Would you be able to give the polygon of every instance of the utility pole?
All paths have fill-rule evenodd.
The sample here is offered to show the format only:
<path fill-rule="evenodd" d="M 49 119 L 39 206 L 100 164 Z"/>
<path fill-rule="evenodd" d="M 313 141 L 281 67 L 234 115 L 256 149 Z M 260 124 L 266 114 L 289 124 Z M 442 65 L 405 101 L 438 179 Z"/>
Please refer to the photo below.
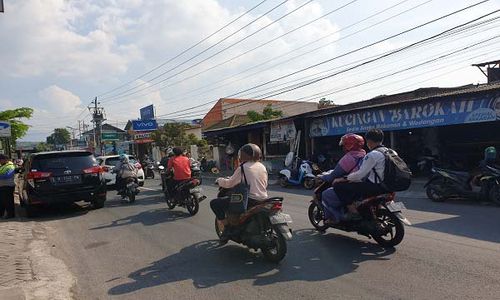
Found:
<path fill-rule="evenodd" d="M 100 106 L 97 97 L 95 97 L 95 98 L 92 102 L 93 106 L 89 106 L 88 108 L 91 113 L 92 117 L 93 128 L 94 138 L 94 144 L 95 150 L 99 149 L 99 154 L 103 153 L 102 152 L 102 140 L 101 136 L 102 130 L 102 124 L 106 119 L 105 120 L 105 115 L 104 108 Z"/>

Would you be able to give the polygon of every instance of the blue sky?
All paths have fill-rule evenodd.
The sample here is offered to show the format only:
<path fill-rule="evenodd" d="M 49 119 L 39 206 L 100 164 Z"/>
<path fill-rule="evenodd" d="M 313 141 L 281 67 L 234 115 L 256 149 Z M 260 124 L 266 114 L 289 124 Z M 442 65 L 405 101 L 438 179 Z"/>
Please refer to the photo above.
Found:
<path fill-rule="evenodd" d="M 159 114 L 174 118 L 199 117 L 211 107 L 204 104 L 339 55 L 479 1 L 411 0 L 355 1 L 344 8 L 297 31 L 223 65 L 218 65 L 351 1 L 315 0 L 264 30 L 203 62 L 202 60 L 265 26 L 308 1 L 291 0 L 215 47 L 216 42 L 250 22 L 284 0 L 269 0 L 231 26 L 165 66 L 142 78 L 137 78 L 207 36 L 260 1 L 224 0 L 123 0 L 75 1 L 53 0 L 5 0 L 5 13 L 0 15 L 0 110 L 29 105 L 35 108 L 35 116 L 29 123 L 33 126 L 24 140 L 43 140 L 55 127 L 76 126 L 79 119 L 90 120 L 85 108 L 94 97 L 129 82 L 126 86 L 101 98 L 111 124 L 123 126 L 127 119 L 137 118 L 139 107 L 154 103 Z M 423 62 L 472 43 L 496 37 L 500 22 L 492 22 L 476 29 L 392 57 L 294 91 L 279 95 L 273 98 L 317 101 L 323 95 L 339 104 L 354 102 L 382 94 L 395 93 L 427 86 L 449 86 L 485 82 L 484 76 L 469 64 L 499 58 L 499 43 L 494 41 L 423 66 L 368 84 L 361 83 Z M 255 97 L 277 89 L 276 85 L 290 81 L 299 82 L 306 76 L 332 70 L 398 48 L 500 8 L 500 0 L 491 0 L 472 9 L 410 33 L 319 66 L 264 87 L 242 94 L 237 97 Z M 387 11 L 349 28 L 345 28 L 369 16 L 394 5 Z M 179 67 L 175 67 L 210 46 L 210 50 Z M 323 40 L 297 51 L 290 51 L 325 36 Z M 266 61 L 270 62 L 245 74 L 241 72 Z M 193 105 L 199 108 L 183 113 L 174 113 Z M 318 46 L 324 46 L 308 55 L 304 53 Z M 180 71 L 196 63 L 200 64 L 174 76 Z M 294 59 L 282 64 L 294 55 L 302 55 Z M 392 16 L 392 20 L 376 24 Z"/>

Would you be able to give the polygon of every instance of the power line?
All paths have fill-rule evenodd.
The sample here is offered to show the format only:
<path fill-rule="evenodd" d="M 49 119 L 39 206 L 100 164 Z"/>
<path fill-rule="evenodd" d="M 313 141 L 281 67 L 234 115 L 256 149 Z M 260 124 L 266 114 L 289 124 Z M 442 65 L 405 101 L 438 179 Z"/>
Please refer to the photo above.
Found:
<path fill-rule="evenodd" d="M 362 50 L 402 35 L 438 21 L 479 5 L 488 1 L 489 0 L 484 0 L 453 12 L 416 26 L 385 38 L 342 54 L 310 66 L 266 82 L 238 92 L 225 97 L 223 98 L 231 98 L 243 93 L 269 84 L 291 76 L 319 66 L 345 56 L 358 52 Z M 439 34 L 417 42 L 417 44 L 434 38 L 437 36 L 445 34 L 450 31 L 469 24 L 475 21 L 497 12 L 498 10 L 492 13 L 484 15 L 479 18 L 462 24 L 442 32 Z M 392 54 L 400 52 L 409 47 L 413 47 L 415 43 L 408 46 L 389 53 L 381 57 L 373 59 L 355 66 L 351 68 L 357 68 L 368 63 L 372 62 Z M 200 104 L 189 108 L 162 115 L 160 116 L 165 116 L 198 108 Z M 295 89 L 312 84 L 330 77 L 337 75 L 337 73 L 334 75 L 330 75 L 321 79 L 317 79 L 307 84 L 294 88 Z M 208 102 L 200 105 L 206 105 L 212 103 L 219 101 L 217 100 Z M 270 96 L 270 97 L 282 94 L 283 92 Z"/>
<path fill-rule="evenodd" d="M 145 76 L 146 76 L 159 69 L 196 47 L 209 39 L 215 35 L 228 27 L 237 21 L 257 8 L 261 5 L 268 0 L 263 0 L 231 21 L 204 38 L 199 41 L 181 52 L 180 53 L 164 62 L 147 72 L 142 74 L 134 79 L 123 84 L 115 88 L 103 93 L 98 96 L 100 97 L 109 94 L 126 86 Z"/>
<path fill-rule="evenodd" d="M 207 48 L 188 59 L 163 72 L 149 80 L 118 94 L 102 98 L 105 99 L 111 99 L 124 94 L 128 92 L 150 83 L 155 80 L 172 71 L 194 59 L 205 53 L 223 42 L 251 25 L 289 1 L 290 0 L 285 0 L 280 3 L 269 10 L 260 16 L 245 25 L 234 32 L 228 35 Z M 309 0 L 310 2 L 314 0 Z"/>

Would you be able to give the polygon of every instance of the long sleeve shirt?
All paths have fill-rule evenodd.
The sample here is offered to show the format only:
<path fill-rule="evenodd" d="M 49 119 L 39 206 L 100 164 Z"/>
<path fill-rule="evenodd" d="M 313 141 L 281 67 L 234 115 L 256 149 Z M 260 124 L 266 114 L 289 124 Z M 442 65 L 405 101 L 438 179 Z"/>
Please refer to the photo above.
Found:
<path fill-rule="evenodd" d="M 265 167 L 262 163 L 258 162 L 245 162 L 243 166 L 246 179 L 249 186 L 249 197 L 256 200 L 264 200 L 268 198 L 267 188 L 268 184 L 268 175 L 267 171 Z M 231 188 L 237 185 L 243 181 L 241 170 L 241 167 L 238 167 L 230 178 L 221 178 L 217 179 L 218 185 L 223 188 Z"/>
<path fill-rule="evenodd" d="M 385 162 L 385 158 L 384 154 L 377 150 L 373 150 L 364 157 L 363 161 L 359 170 L 348 175 L 347 178 L 349 181 L 356 182 L 360 182 L 366 179 L 373 183 L 378 183 L 384 180 Z M 377 176 L 373 173 L 376 172 Z"/>
<path fill-rule="evenodd" d="M 15 186 L 15 180 L 14 182 L 15 172 L 15 165 L 11 162 L 9 161 L 0 167 L 0 187 L 10 186 Z"/>

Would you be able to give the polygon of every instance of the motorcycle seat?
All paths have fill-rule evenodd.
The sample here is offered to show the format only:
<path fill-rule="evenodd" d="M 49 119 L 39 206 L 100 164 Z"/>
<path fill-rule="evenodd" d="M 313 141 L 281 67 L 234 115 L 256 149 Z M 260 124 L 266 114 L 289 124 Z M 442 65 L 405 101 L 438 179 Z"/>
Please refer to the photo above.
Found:
<path fill-rule="evenodd" d="M 460 171 L 448 170 L 446 169 L 434 168 L 438 171 L 440 171 L 454 175 L 459 177 L 468 178 L 471 176 L 468 172 Z"/>
<path fill-rule="evenodd" d="M 377 199 L 383 199 L 389 201 L 396 199 L 395 198 L 395 193 L 393 192 L 388 192 L 390 193 L 385 193 L 370 197 L 362 199 L 361 201 L 362 203 L 365 202 L 371 201 Z"/>
<path fill-rule="evenodd" d="M 264 201 L 266 202 L 277 201 L 282 201 L 285 199 L 282 197 L 270 197 L 272 198 L 268 198 Z"/>

